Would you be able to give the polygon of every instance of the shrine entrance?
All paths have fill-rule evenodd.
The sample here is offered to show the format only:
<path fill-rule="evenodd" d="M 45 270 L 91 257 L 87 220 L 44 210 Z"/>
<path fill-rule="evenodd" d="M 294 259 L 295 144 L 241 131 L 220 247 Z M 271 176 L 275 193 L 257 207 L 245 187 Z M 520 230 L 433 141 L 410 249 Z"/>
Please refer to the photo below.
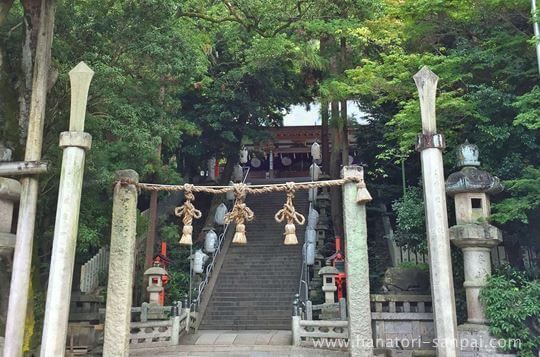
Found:
<path fill-rule="evenodd" d="M 244 320 L 246 325 L 238 326 L 239 319 L 229 319 L 230 329 L 270 327 L 276 330 L 291 326 L 293 342 L 307 331 L 300 321 L 306 310 L 298 301 L 290 301 L 290 293 L 296 291 L 295 283 L 286 289 L 286 274 L 295 266 L 301 267 L 303 260 L 299 227 L 304 225 L 310 219 L 307 199 L 297 199 L 301 192 L 306 197 L 309 190 L 320 190 L 343 185 L 345 239 L 348 256 L 346 269 L 350 272 L 348 286 L 360 300 L 348 309 L 349 321 L 339 321 L 338 325 L 344 335 L 358 336 L 366 341 L 371 339 L 369 288 L 368 267 L 365 204 L 371 200 L 363 179 L 363 169 L 358 166 L 344 167 L 342 179 L 334 180 L 251 185 L 241 183 L 228 186 L 165 185 L 140 183 L 136 172 L 129 170 L 118 171 L 114 191 L 109 276 L 115 276 L 115 284 L 108 284 L 104 341 L 104 355 L 122 355 L 129 350 L 129 342 L 142 340 L 151 343 L 157 332 L 161 330 L 160 336 L 169 335 L 169 344 L 177 344 L 181 336 L 190 332 L 190 327 L 204 322 L 205 317 L 198 314 L 197 307 L 188 302 L 182 306 L 173 307 L 173 316 L 171 320 L 152 327 L 131 322 L 131 297 L 132 293 L 134 248 L 137 218 L 136 211 L 138 192 L 144 190 L 153 191 L 184 192 L 185 202 L 174 211 L 182 222 L 180 243 L 189 246 L 193 240 L 193 220 L 201 217 L 196 205 L 197 193 L 220 195 L 234 193 L 235 202 L 225 217 L 225 223 L 234 227 L 230 243 L 233 247 L 231 252 L 239 248 L 235 258 L 232 254 L 231 262 L 242 260 L 242 249 L 252 249 L 252 253 L 259 255 L 253 265 L 233 264 L 229 266 L 230 278 L 240 274 L 253 275 L 259 279 L 264 279 L 264 268 L 267 263 L 282 269 L 277 272 L 282 275 L 282 282 L 277 282 L 274 298 L 283 293 L 283 317 L 272 320 L 276 313 L 274 306 L 270 307 L 270 314 L 254 321 Z M 233 311 L 252 311 L 248 305 L 242 306 L 242 298 L 257 293 L 252 290 L 239 291 L 239 286 L 231 286 L 229 306 L 209 306 L 209 317 L 211 311 L 224 316 Z M 260 214 L 261 232 L 275 229 L 274 240 L 264 240 L 250 224 Z M 225 275 L 222 285 L 216 285 L 225 289 L 227 284 Z M 258 296 L 264 305 L 265 291 Z M 262 281 L 269 284 L 276 282 Z"/>

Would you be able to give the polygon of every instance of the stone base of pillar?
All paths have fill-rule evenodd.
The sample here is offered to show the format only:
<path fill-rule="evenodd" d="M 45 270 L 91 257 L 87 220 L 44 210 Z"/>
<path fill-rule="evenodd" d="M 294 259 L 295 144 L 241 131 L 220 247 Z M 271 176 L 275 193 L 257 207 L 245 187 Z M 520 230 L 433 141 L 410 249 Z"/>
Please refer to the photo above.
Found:
<path fill-rule="evenodd" d="M 516 354 L 508 353 L 503 352 L 497 349 L 499 342 L 502 344 L 506 342 L 505 340 L 500 340 L 490 335 L 488 326 L 481 324 L 474 324 L 466 323 L 458 326 L 458 334 L 459 338 L 458 345 L 460 357 L 509 357 L 516 356 Z"/>

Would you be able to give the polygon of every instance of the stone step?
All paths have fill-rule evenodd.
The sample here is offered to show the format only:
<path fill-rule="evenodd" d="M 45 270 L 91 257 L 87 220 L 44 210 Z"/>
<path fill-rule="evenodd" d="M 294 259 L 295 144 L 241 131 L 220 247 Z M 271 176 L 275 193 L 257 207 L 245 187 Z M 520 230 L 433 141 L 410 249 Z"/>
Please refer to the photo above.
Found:
<path fill-rule="evenodd" d="M 275 222 L 274 214 L 282 208 L 287 196 L 283 193 L 272 193 L 255 197 L 249 195 L 246 203 L 255 213 L 255 219 L 246 224 L 247 245 L 231 244 L 226 255 L 202 322 L 200 329 L 224 329 L 245 330 L 290 329 L 292 302 L 298 290 L 298 281 L 301 274 L 302 249 L 305 227 L 297 225 L 297 236 L 300 244 L 293 246 L 283 245 L 284 224 Z M 295 207 L 300 213 L 307 215 L 309 204 L 306 194 L 295 197 Z"/>

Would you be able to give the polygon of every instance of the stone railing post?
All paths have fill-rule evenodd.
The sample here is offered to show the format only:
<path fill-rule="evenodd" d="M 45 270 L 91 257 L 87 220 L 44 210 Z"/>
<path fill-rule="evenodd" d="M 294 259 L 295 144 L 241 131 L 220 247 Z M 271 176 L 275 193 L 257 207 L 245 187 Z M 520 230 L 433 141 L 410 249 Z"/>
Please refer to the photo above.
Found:
<path fill-rule="evenodd" d="M 82 62 L 69 72 L 72 90 L 69 131 L 60 133 L 60 146 L 63 150 L 63 155 L 58 197 L 49 280 L 47 294 L 41 350 L 41 356 L 62 356 L 65 351 L 70 300 L 78 229 L 80 205 L 84 170 L 85 152 L 91 148 L 91 135 L 84 132 L 84 125 L 88 91 L 94 72 Z"/>
<path fill-rule="evenodd" d="M 188 307 L 184 309 L 184 313 L 185 313 L 187 317 L 186 316 L 186 321 L 185 328 L 186 332 L 189 332 L 191 320 L 191 309 L 192 308 Z"/>
<path fill-rule="evenodd" d="M 171 339 L 171 345 L 177 345 L 179 344 L 180 334 L 180 323 L 181 317 L 179 316 L 173 316 L 172 318 Z M 187 317 L 189 320 L 189 315 Z"/>
<path fill-rule="evenodd" d="M 137 187 L 132 183 L 137 183 L 139 178 L 137 173 L 132 170 L 121 170 L 116 173 L 117 183 L 114 188 L 111 236 L 109 263 L 109 280 L 107 294 L 103 356 L 129 356 L 129 343 L 132 295 L 133 275 L 135 263 L 135 249 L 137 214 L 137 200 L 138 194 Z"/>
<path fill-rule="evenodd" d="M 345 268 L 347 276 L 347 299 L 349 315 L 349 341 L 350 353 L 352 357 L 360 357 L 373 356 L 369 279 L 369 269 L 367 239 L 366 205 L 371 199 L 367 193 L 359 203 L 357 199 L 358 189 L 356 182 L 348 182 L 343 187 L 343 214 L 345 238 Z M 345 166 L 342 171 L 342 178 L 354 178 L 363 183 L 363 168 L 359 166 Z"/>
<path fill-rule="evenodd" d="M 292 342 L 293 346 L 299 346 L 301 345 L 300 326 L 301 317 L 299 316 L 292 316 Z"/>
<path fill-rule="evenodd" d="M 445 182 L 442 153 L 444 142 L 442 135 L 437 134 L 435 110 L 436 92 L 438 78 L 428 67 L 424 67 L 413 77 L 418 89 L 421 109 L 422 131 L 418 138 L 417 150 L 421 152 L 421 162 L 422 170 L 429 256 L 429 262 L 433 303 L 434 320 L 438 342 L 437 347 L 437 355 L 441 357 L 451 357 L 457 355 L 457 328 L 454 292 L 446 201 Z"/>

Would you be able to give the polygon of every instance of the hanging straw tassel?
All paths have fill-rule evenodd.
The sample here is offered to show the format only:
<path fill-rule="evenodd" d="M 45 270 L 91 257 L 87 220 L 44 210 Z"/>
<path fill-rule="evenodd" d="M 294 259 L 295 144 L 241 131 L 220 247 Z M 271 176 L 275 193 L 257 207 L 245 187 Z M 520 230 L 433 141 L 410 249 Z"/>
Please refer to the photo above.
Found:
<path fill-rule="evenodd" d="M 301 214 L 296 211 L 293 202 L 294 195 L 295 191 L 294 182 L 287 182 L 287 198 L 283 208 L 276 213 L 275 218 L 276 222 L 280 223 L 286 220 L 287 224 L 285 225 L 284 242 L 285 245 L 294 245 L 298 244 L 298 240 L 296 234 L 295 222 L 300 225 L 303 225 L 305 222 L 305 217 Z"/>
<path fill-rule="evenodd" d="M 247 240 L 245 232 L 245 225 L 243 224 L 237 224 L 235 233 L 233 237 L 232 243 L 241 244 L 246 244 L 247 242 Z"/>
<path fill-rule="evenodd" d="M 230 223 L 234 221 L 236 225 L 235 233 L 233 237 L 232 243 L 241 244 L 247 244 L 245 221 L 250 221 L 254 218 L 254 214 L 252 210 L 244 203 L 246 196 L 246 185 L 242 183 L 240 184 L 235 184 L 233 189 L 236 199 L 233 207 L 231 211 L 225 215 L 225 223 Z"/>
<path fill-rule="evenodd" d="M 185 201 L 183 205 L 175 208 L 175 215 L 179 217 L 183 217 L 182 221 L 184 225 L 181 238 L 179 242 L 182 245 L 192 245 L 192 235 L 193 229 L 192 224 L 193 218 L 198 219 L 202 216 L 201 211 L 197 210 L 192 203 L 195 198 L 192 190 L 194 185 L 188 184 L 184 184 L 184 189 Z"/>
<path fill-rule="evenodd" d="M 356 199 L 358 204 L 364 204 L 369 202 L 373 200 L 369 192 L 366 187 L 365 183 L 363 179 L 358 182 L 357 187 L 357 195 Z"/>
<path fill-rule="evenodd" d="M 296 234 L 296 229 L 294 224 L 286 224 L 285 229 L 285 233 L 284 244 L 287 245 L 296 245 L 298 244 L 298 240 Z"/>

